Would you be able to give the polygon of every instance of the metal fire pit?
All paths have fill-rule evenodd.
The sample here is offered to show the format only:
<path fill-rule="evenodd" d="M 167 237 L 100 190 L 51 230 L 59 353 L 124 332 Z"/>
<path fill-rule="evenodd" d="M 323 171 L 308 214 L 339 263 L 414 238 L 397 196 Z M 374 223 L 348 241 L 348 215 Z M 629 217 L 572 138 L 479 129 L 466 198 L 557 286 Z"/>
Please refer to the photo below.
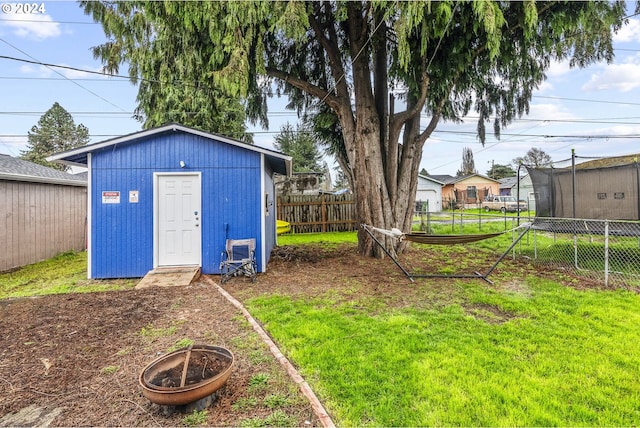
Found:
<path fill-rule="evenodd" d="M 193 345 L 175 351 L 160 357 L 148 364 L 142 371 L 139 377 L 139 382 L 144 396 L 152 402 L 161 405 L 174 405 L 179 406 L 194 402 L 212 394 L 225 385 L 233 367 L 234 357 L 230 351 L 221 347 L 205 345 Z"/>

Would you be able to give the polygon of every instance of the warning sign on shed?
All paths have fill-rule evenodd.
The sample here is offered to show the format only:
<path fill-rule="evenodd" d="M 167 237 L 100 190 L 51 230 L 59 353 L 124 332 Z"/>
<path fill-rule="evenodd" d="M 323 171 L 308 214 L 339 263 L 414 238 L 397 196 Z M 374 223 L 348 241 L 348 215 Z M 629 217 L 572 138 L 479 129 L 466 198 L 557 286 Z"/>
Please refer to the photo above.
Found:
<path fill-rule="evenodd" d="M 119 204 L 120 202 L 120 192 L 118 191 L 103 191 L 102 194 L 102 203 L 105 204 Z"/>

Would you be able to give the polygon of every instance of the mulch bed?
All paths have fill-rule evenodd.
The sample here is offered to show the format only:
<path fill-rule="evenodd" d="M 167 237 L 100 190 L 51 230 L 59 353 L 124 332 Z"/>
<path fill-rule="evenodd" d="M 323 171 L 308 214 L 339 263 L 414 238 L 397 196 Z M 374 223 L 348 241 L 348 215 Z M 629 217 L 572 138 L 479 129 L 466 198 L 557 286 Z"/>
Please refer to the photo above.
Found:
<path fill-rule="evenodd" d="M 3 392 L 0 396 L 0 417 L 32 405 L 49 409 L 62 408 L 62 413 L 53 420 L 53 426 L 180 426 L 186 414 L 176 413 L 170 415 L 143 397 L 138 384 L 139 372 L 150 362 L 165 352 L 180 338 L 190 338 L 196 342 L 225 347 L 234 353 L 234 368 L 226 386 L 208 412 L 206 424 L 216 426 L 237 426 L 245 419 L 267 417 L 273 411 L 259 404 L 249 408 L 232 406 L 249 394 L 248 385 L 252 376 L 261 373 L 270 373 L 270 383 L 289 382 L 289 393 L 296 395 L 297 388 L 243 319 L 241 314 L 213 287 L 202 281 L 187 287 L 173 287 L 85 294 L 60 295 L 0 301 L 0 383 Z M 319 425 L 308 402 L 300 396 L 292 399 L 291 404 L 282 409 L 298 426 Z M 263 352 L 266 356 L 255 361 L 256 352 Z M 273 390 L 268 387 L 261 394 L 265 396 Z"/>

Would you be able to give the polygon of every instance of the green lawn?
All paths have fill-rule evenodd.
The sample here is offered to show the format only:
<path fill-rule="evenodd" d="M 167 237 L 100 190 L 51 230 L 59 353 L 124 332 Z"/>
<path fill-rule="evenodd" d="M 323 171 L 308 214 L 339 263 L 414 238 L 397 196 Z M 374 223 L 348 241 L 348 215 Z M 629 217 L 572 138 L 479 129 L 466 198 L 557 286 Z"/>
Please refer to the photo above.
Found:
<path fill-rule="evenodd" d="M 341 232 L 319 233 L 291 234 L 293 233 L 279 235 L 277 239 L 279 246 L 303 244 L 312 242 L 315 243 L 321 243 L 325 245 L 329 248 L 341 243 L 353 243 L 357 242 L 357 233 L 355 232 Z"/>
<path fill-rule="evenodd" d="M 77 292 L 87 292 L 125 289 L 135 287 L 136 280 L 111 280 L 107 281 L 93 280 L 87 280 L 87 252 L 70 252 L 62 253 L 51 259 L 22 267 L 11 272 L 0 274 L 0 298 L 19 297 Z"/>
<path fill-rule="evenodd" d="M 435 282 L 420 281 L 409 286 L 419 288 L 412 295 L 420 296 L 411 307 L 397 308 L 386 305 L 370 294 L 358 293 L 358 281 L 353 281 L 348 299 L 330 292 L 310 300 L 277 294 L 251 298 L 245 301 L 247 308 L 264 326 L 311 385 L 339 426 L 636 426 L 640 416 L 640 294 L 622 290 L 577 290 L 549 280 L 507 271 L 504 266 L 497 283 L 491 286 L 482 281 L 452 281 L 454 293 L 445 295 L 433 289 Z M 95 290 L 113 286 L 128 288 L 128 284 L 97 283 L 85 280 L 86 257 L 84 253 L 65 253 L 51 260 L 0 275 L 0 297 Z M 355 242 L 355 232 L 344 233 L 279 236 L 280 245 L 322 242 L 329 248 L 343 242 Z M 511 282 L 516 286 L 499 286 Z M 397 287 L 410 287 L 404 282 Z"/>
<path fill-rule="evenodd" d="M 262 322 L 322 398 L 340 426 L 443 426 L 630 426 L 640 420 L 640 328 L 640 296 L 627 292 L 579 292 L 551 282 L 528 278 L 532 296 L 493 291 L 478 281 L 459 284 L 466 290 L 461 301 L 437 310 L 367 308 L 372 302 L 362 301 L 337 303 L 331 299 L 308 301 L 294 300 L 287 296 L 273 296 L 253 299 L 246 304 L 250 312 Z"/>
<path fill-rule="evenodd" d="M 628 291 L 576 290 L 552 281 L 530 277 L 513 279 L 519 284 L 517 289 L 492 287 L 480 281 L 457 282 L 460 293 L 435 304 L 428 283 L 417 284 L 434 309 L 422 309 L 425 302 L 416 302 L 415 309 L 386 308 L 370 298 L 337 301 L 334 294 L 310 301 L 277 295 L 250 299 L 246 304 L 250 312 L 259 319 L 312 385 L 340 426 L 632 426 L 640 420 L 640 295 Z M 297 243 L 301 242 L 306 235 L 299 235 Z M 306 236 L 311 242 L 318 237 Z"/>

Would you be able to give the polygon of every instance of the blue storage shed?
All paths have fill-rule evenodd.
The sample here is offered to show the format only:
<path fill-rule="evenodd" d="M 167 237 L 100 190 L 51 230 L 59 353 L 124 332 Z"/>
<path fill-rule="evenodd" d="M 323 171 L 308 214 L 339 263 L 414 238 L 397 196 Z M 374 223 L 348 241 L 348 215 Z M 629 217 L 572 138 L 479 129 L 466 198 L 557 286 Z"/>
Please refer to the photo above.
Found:
<path fill-rule="evenodd" d="M 96 143 L 53 155 L 48 160 L 88 167 L 88 278 L 115 278 L 142 277 L 155 268 L 175 266 L 200 266 L 204 274 L 219 274 L 220 257 L 227 239 L 255 238 L 258 272 L 264 272 L 272 249 L 276 244 L 276 221 L 274 173 L 291 175 L 291 156 L 177 124 L 171 124 Z"/>

